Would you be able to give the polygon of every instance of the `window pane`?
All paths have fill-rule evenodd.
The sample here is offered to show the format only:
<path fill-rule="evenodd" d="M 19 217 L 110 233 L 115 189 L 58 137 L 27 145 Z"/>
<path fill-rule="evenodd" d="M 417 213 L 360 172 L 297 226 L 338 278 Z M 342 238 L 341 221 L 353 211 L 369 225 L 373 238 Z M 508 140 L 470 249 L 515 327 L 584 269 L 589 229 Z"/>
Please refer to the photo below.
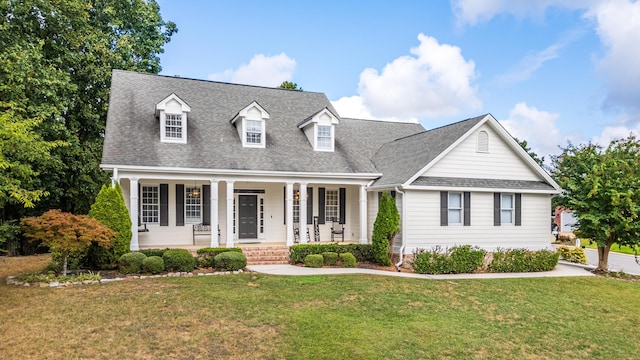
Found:
<path fill-rule="evenodd" d="M 182 114 L 165 114 L 165 138 L 173 138 L 182 139 Z"/>
<path fill-rule="evenodd" d="M 449 207 L 452 208 L 458 209 L 462 208 L 462 194 L 458 193 L 450 193 L 449 196 Z"/>
<path fill-rule="evenodd" d="M 504 209 L 512 209 L 513 207 L 513 195 L 502 195 L 501 204 L 501 208 Z"/>
<path fill-rule="evenodd" d="M 318 148 L 325 149 L 331 149 L 332 142 L 331 133 L 331 126 L 328 126 L 318 125 L 317 129 L 318 133 L 317 144 Z"/>
<path fill-rule="evenodd" d="M 159 192 L 157 186 L 141 186 L 141 223 L 159 223 Z"/>
<path fill-rule="evenodd" d="M 339 208 L 338 203 L 339 205 L 338 190 L 326 190 L 325 195 L 325 219 L 328 221 L 332 221 L 332 219 L 339 220 Z"/>
<path fill-rule="evenodd" d="M 185 221 L 188 223 L 201 223 L 201 189 L 198 187 L 185 187 Z"/>
<path fill-rule="evenodd" d="M 501 213 L 501 223 L 504 224 L 509 224 L 513 223 L 513 215 L 512 210 L 502 210 Z"/>
<path fill-rule="evenodd" d="M 450 209 L 448 213 L 448 222 L 451 224 L 459 224 L 462 222 L 461 210 L 452 210 Z"/>
<path fill-rule="evenodd" d="M 253 144 L 261 144 L 262 132 L 262 122 L 254 120 L 246 120 L 246 142 Z"/>

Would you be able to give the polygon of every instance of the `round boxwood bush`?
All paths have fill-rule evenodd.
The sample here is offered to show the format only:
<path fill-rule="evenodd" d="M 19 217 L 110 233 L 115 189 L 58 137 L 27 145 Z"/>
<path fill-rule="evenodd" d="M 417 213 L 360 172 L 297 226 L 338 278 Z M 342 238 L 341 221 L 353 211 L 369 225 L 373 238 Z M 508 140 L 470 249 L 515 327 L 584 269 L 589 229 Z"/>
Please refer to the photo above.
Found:
<path fill-rule="evenodd" d="M 329 266 L 333 266 L 337 264 L 338 258 L 338 253 L 336 252 L 324 252 L 322 253 L 324 264 L 324 265 Z"/>
<path fill-rule="evenodd" d="M 340 259 L 342 266 L 343 267 L 348 268 L 357 266 L 356 265 L 356 260 L 355 256 L 351 253 L 347 252 L 348 253 L 343 253 L 339 254 Z"/>
<path fill-rule="evenodd" d="M 120 273 L 125 274 L 139 273 L 142 272 L 143 266 L 143 261 L 148 257 L 142 253 L 138 252 L 129 252 L 131 253 L 126 253 L 120 256 L 118 263 L 118 266 Z"/>
<path fill-rule="evenodd" d="M 189 272 L 193 270 L 195 266 L 195 259 L 189 251 L 185 249 L 170 249 L 165 252 L 162 257 L 166 271 Z"/>
<path fill-rule="evenodd" d="M 238 252 L 232 251 L 228 251 L 219 254 L 214 257 L 215 267 L 219 269 L 223 269 L 229 271 L 234 271 L 239 270 L 245 268 L 247 264 L 247 260 L 244 254 Z"/>
<path fill-rule="evenodd" d="M 142 261 L 142 265 L 144 272 L 150 273 L 153 274 L 157 274 L 163 271 L 164 269 L 164 262 L 162 258 L 158 256 L 149 256 Z"/>
<path fill-rule="evenodd" d="M 322 267 L 324 262 L 323 257 L 321 254 L 311 254 L 306 256 L 304 260 L 305 266 L 316 268 L 320 268 Z"/>

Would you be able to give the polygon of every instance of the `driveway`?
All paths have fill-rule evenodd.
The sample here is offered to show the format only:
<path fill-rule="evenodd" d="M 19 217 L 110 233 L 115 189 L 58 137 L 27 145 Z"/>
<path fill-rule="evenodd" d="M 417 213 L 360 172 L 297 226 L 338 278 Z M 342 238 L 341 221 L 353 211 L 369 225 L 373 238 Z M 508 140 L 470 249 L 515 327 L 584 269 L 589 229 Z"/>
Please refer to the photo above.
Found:
<path fill-rule="evenodd" d="M 609 253 L 608 262 L 609 270 L 619 272 L 621 271 L 628 274 L 640 275 L 640 265 L 636 263 L 634 255 L 623 254 L 611 252 Z M 598 255 L 597 250 L 593 249 L 584 249 L 587 257 L 587 263 L 592 266 L 597 267 L 598 261 Z"/>

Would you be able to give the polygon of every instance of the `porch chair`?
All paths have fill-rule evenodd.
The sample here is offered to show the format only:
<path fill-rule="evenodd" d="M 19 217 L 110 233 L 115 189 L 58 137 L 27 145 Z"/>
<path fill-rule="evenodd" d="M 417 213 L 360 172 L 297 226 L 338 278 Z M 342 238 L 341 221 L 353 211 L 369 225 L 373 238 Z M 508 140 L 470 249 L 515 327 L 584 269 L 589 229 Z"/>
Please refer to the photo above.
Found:
<path fill-rule="evenodd" d="M 299 227 L 294 227 L 294 243 L 299 243 L 300 241 L 300 231 Z M 305 227 L 306 229 L 306 237 L 307 243 L 310 243 L 310 236 L 309 229 Z"/>
<path fill-rule="evenodd" d="M 146 223 L 142 223 L 141 217 L 139 215 L 138 220 L 138 232 L 147 232 L 150 230 L 147 227 Z"/>
<path fill-rule="evenodd" d="M 340 223 L 338 219 L 336 218 L 332 218 L 331 237 L 331 242 L 333 242 L 337 236 L 337 235 L 341 236 L 342 242 L 344 242 L 344 224 Z"/>

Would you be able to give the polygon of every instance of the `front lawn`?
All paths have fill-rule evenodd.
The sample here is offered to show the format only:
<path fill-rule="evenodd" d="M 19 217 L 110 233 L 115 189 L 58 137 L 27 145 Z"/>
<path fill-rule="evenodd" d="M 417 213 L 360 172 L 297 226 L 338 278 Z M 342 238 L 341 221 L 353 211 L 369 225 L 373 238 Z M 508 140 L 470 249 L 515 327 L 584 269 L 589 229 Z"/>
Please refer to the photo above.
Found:
<path fill-rule="evenodd" d="M 30 288 L 7 286 L 2 277 L 0 301 L 0 353 L 5 358 L 61 358 L 282 359 L 415 359 L 438 358 L 535 359 L 558 358 L 635 358 L 640 351 L 640 342 L 630 341 L 640 322 L 640 284 L 598 277 L 438 281 L 362 275 L 290 277 L 246 273 L 238 275 L 149 279 L 67 288 Z M 6 266 L 17 266 L 18 261 L 5 262 L 0 259 L 0 277 L 10 273 Z"/>
<path fill-rule="evenodd" d="M 636 253 L 632 247 L 628 246 L 621 246 L 617 244 L 613 244 L 611 247 L 610 251 L 613 252 L 628 254 L 635 255 Z M 597 245 L 595 242 L 591 242 L 588 240 L 581 240 L 581 244 L 580 245 L 590 249 L 597 249 Z M 638 248 L 638 252 L 640 255 L 640 248 Z"/>

